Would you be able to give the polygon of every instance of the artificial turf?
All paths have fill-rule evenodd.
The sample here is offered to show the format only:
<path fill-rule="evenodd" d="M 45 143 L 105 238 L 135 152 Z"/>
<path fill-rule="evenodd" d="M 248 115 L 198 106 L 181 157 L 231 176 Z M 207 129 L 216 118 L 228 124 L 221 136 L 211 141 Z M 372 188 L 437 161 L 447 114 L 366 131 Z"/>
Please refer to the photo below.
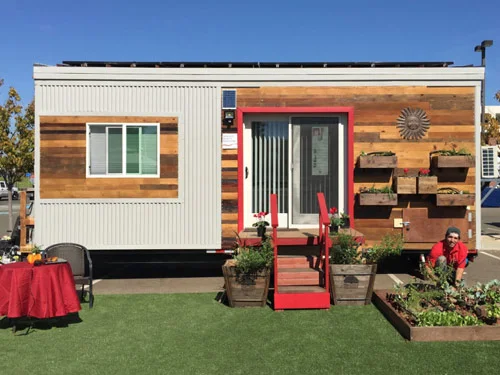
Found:
<path fill-rule="evenodd" d="M 88 304 L 83 304 L 79 314 L 80 322 L 61 327 L 57 324 L 50 326 L 37 323 L 31 330 L 26 329 L 13 333 L 3 319 L 0 330 L 1 374 L 328 374 L 497 374 L 500 366 L 500 342 L 463 342 L 417 343 L 405 341 L 374 306 L 346 307 L 334 306 L 328 311 L 293 311 L 275 312 L 270 308 L 233 309 L 217 302 L 214 294 L 158 294 L 154 295 L 110 295 L 96 296 L 94 308 L 89 311 Z"/>

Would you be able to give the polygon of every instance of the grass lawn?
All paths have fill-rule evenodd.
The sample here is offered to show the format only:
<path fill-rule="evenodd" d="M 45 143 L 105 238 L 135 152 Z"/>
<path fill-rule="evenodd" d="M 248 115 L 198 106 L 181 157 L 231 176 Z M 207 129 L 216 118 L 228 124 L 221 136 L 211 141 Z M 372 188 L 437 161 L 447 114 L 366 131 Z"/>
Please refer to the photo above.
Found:
<path fill-rule="evenodd" d="M 333 306 L 329 311 L 295 311 L 275 312 L 269 308 L 233 309 L 216 302 L 214 294 L 166 294 L 162 295 L 116 295 L 96 296 L 94 308 L 90 311 L 87 304 L 83 304 L 80 314 L 81 322 L 61 328 L 34 328 L 25 336 L 26 330 L 13 334 L 10 328 L 0 329 L 0 339 L 2 350 L 1 374 L 257 374 L 492 374 L 500 372 L 500 342 L 411 343 L 405 341 L 374 306 L 350 307 Z"/>

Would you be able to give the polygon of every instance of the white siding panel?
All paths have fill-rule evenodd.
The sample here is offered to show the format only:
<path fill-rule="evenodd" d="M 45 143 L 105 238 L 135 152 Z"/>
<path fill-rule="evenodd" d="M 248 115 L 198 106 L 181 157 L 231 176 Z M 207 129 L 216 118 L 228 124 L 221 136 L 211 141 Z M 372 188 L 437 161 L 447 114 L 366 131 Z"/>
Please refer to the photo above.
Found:
<path fill-rule="evenodd" d="M 64 199 L 36 200 L 36 219 L 35 242 L 44 246 L 59 242 L 78 242 L 92 249 L 209 249 L 220 248 L 221 234 L 221 161 L 220 88 L 214 85 L 186 86 L 176 86 L 148 84 L 106 83 L 46 83 L 38 81 L 36 85 L 37 115 L 179 116 L 179 199 Z M 39 151 L 36 155 L 36 178 L 39 178 Z M 40 184 L 36 181 L 37 190 Z"/>

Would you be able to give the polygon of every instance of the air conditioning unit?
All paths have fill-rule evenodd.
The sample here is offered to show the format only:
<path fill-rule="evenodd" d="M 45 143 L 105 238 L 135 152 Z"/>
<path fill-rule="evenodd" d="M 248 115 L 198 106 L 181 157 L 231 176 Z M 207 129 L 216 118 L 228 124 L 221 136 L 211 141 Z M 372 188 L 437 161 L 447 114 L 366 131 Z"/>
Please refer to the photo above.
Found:
<path fill-rule="evenodd" d="M 481 156 L 482 178 L 498 178 L 499 174 L 498 167 L 499 169 L 498 154 L 498 150 L 497 146 L 481 146 Z"/>

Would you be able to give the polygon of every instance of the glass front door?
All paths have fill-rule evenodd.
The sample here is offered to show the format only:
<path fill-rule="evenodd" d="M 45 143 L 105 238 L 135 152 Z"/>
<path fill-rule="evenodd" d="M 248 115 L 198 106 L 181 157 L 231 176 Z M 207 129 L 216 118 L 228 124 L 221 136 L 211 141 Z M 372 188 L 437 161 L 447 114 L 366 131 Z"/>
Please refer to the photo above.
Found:
<path fill-rule="evenodd" d="M 339 161 L 339 156 L 344 154 L 343 128 L 339 117 L 291 117 L 287 115 L 253 115 L 244 117 L 244 227 L 248 228 L 256 221 L 254 214 L 263 211 L 270 211 L 269 201 L 270 194 L 276 193 L 278 198 L 278 219 L 280 228 L 317 226 L 318 220 L 317 192 L 324 192 L 329 207 L 335 206 L 343 210 L 344 179 L 343 177 L 344 169 Z M 271 216 L 266 216 L 268 222 Z"/>

